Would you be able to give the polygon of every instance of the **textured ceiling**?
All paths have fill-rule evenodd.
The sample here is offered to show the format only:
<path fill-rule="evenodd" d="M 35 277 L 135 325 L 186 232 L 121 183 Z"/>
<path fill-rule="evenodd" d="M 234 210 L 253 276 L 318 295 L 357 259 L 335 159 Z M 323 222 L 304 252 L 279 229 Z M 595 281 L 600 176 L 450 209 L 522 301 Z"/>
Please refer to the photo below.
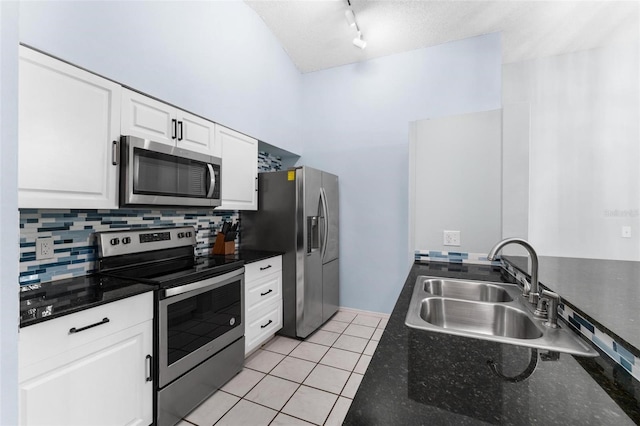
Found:
<path fill-rule="evenodd" d="M 299 70 L 305 73 L 370 59 L 493 32 L 502 32 L 503 62 L 507 63 L 596 47 L 611 43 L 640 39 L 638 1 L 481 1 L 389 0 L 383 1 L 351 0 L 351 5 L 367 45 L 363 51 L 351 43 L 357 32 L 348 25 L 344 14 L 348 7 L 347 0 L 316 1 L 312 0 L 245 1 L 263 20 L 279 40 Z"/>

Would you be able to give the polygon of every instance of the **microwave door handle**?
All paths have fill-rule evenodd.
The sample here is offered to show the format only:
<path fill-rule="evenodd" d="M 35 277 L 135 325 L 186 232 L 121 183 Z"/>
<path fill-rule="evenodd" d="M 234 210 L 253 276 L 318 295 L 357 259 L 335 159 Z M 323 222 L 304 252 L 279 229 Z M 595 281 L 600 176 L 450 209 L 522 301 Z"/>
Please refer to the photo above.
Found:
<path fill-rule="evenodd" d="M 209 190 L 208 190 L 206 198 L 212 198 L 214 192 L 216 181 L 214 169 L 212 164 L 207 163 L 207 166 L 209 174 Z"/>

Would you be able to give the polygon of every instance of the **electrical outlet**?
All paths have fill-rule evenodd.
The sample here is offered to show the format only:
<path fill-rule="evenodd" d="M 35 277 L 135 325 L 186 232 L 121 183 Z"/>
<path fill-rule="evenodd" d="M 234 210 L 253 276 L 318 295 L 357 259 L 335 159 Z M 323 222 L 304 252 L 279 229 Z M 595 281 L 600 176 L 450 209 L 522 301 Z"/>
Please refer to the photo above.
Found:
<path fill-rule="evenodd" d="M 44 238 L 38 238 L 36 241 L 36 260 L 50 259 L 54 257 L 54 241 L 53 237 L 48 237 Z"/>
<path fill-rule="evenodd" d="M 444 238 L 443 244 L 446 246 L 460 246 L 460 231 L 455 231 L 443 230 Z"/>
<path fill-rule="evenodd" d="M 629 226 L 622 226 L 621 235 L 622 238 L 631 238 L 631 227 Z"/>

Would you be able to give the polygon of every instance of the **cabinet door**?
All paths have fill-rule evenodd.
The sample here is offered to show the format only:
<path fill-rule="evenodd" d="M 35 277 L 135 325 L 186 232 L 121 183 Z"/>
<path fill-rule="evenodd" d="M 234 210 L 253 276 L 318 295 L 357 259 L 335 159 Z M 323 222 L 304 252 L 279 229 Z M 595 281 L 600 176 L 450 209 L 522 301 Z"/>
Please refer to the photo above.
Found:
<path fill-rule="evenodd" d="M 134 136 L 174 146 L 177 135 L 176 108 L 136 92 L 123 88 L 122 98 L 121 134 Z"/>
<path fill-rule="evenodd" d="M 147 426 L 153 422 L 152 400 L 153 396 L 152 381 L 146 379 L 151 375 L 151 360 L 146 356 L 152 354 L 152 321 L 150 320 L 107 337 L 19 370 L 20 425 L 136 425 Z"/>
<path fill-rule="evenodd" d="M 215 123 L 209 121 L 189 113 L 177 109 L 178 131 L 177 146 L 186 149 L 210 155 L 214 154 L 215 130 Z"/>
<path fill-rule="evenodd" d="M 112 163 L 113 142 L 119 138 L 120 96 L 122 87 L 110 81 L 20 45 L 19 80 L 19 167 L 18 172 L 19 208 L 117 208 L 117 166 Z"/>
<path fill-rule="evenodd" d="M 219 148 L 222 161 L 222 203 L 218 209 L 239 210 L 257 210 L 258 206 L 257 197 L 257 167 L 258 141 L 240 133 L 217 125 L 216 130 L 216 144 Z"/>

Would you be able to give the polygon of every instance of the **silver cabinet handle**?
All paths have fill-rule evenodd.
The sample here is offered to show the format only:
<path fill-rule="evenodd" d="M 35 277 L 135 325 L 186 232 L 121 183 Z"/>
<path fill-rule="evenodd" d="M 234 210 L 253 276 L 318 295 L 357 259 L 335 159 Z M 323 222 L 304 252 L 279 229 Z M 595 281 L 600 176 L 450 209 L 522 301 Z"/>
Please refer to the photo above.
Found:
<path fill-rule="evenodd" d="M 212 198 L 213 196 L 214 191 L 216 182 L 214 169 L 213 168 L 212 164 L 207 163 L 207 167 L 209 172 L 210 182 L 210 186 L 206 197 L 208 198 Z"/>

